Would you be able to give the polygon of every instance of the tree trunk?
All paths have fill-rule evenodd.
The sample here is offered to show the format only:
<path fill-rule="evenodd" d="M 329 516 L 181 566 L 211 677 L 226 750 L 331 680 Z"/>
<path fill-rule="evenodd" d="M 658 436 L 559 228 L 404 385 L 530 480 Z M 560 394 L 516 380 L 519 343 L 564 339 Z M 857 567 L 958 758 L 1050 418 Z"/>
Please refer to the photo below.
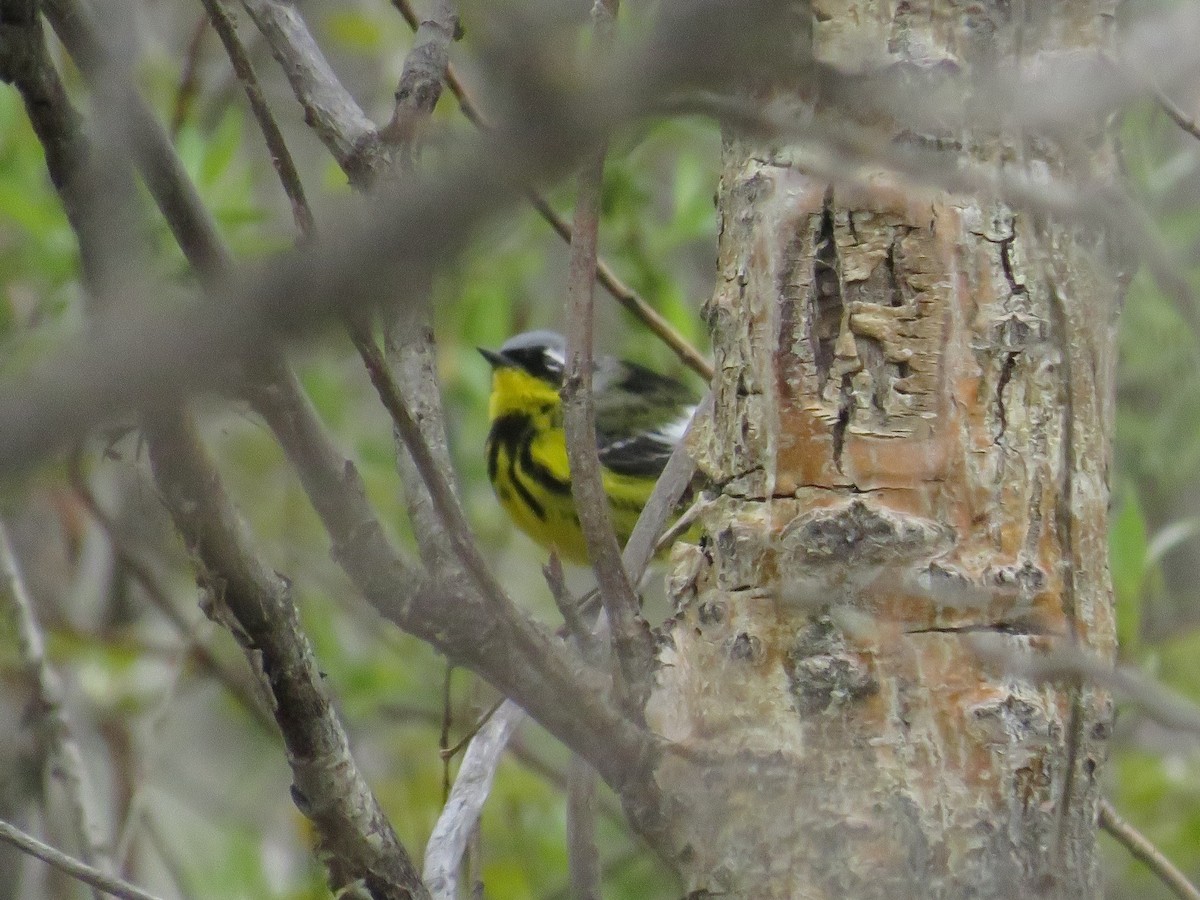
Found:
<path fill-rule="evenodd" d="M 715 422 L 697 443 L 701 464 L 721 492 L 706 514 L 710 544 L 676 560 L 672 589 L 679 611 L 661 642 L 659 680 L 647 710 L 649 723 L 668 743 L 654 775 L 670 806 L 665 841 L 690 890 L 735 898 L 1097 897 L 1096 806 L 1112 706 L 1104 689 L 1073 679 L 1038 685 L 1006 673 L 1006 665 L 1053 648 L 1111 658 L 1115 644 L 1106 537 L 1116 318 L 1124 283 L 1104 233 L 984 196 L 947 195 L 880 173 L 835 186 L 805 173 L 794 148 L 730 137 L 723 162 L 718 285 L 708 309 L 717 363 Z M 1050 64 L 1055 58 L 1108 46 L 1112 1 L 870 4 L 815 2 L 810 36 L 816 58 L 851 76 L 952 71 L 984 84 L 993 65 Z M 900 112 L 862 122 L 913 145 L 961 148 L 971 162 L 1083 181 L 1114 176 L 1112 139 L 1101 129 L 1073 128 L 1067 146 L 1060 135 L 977 129 L 915 135 Z M 812 121 L 844 114 L 803 99 Z"/>

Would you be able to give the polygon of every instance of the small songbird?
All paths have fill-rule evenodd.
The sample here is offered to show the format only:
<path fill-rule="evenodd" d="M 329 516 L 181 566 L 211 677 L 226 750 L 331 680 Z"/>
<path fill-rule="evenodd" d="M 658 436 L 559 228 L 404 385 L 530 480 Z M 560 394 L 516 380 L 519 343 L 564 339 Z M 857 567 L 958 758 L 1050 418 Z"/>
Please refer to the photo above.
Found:
<path fill-rule="evenodd" d="M 489 479 L 500 502 L 517 526 L 545 548 L 556 550 L 561 559 L 586 565 L 589 556 L 572 495 L 560 393 L 565 365 L 565 339 L 551 331 L 532 331 L 512 337 L 497 351 L 479 348 L 494 370 L 489 407 L 490 432 L 486 444 Z M 623 547 L 673 450 L 682 437 L 695 408 L 695 401 L 685 385 L 633 363 L 602 356 L 594 360 L 593 387 L 597 447 L 603 481 L 617 538 Z"/>

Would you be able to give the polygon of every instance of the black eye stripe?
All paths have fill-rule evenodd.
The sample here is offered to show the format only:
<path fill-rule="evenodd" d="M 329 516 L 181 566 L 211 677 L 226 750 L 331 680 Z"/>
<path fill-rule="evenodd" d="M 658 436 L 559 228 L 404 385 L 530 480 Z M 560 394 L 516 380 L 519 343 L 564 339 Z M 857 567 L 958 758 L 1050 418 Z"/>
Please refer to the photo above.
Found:
<path fill-rule="evenodd" d="M 563 370 L 561 361 L 541 347 L 533 347 L 507 351 L 506 356 L 522 369 L 535 377 L 552 381 L 558 381 L 561 377 Z"/>

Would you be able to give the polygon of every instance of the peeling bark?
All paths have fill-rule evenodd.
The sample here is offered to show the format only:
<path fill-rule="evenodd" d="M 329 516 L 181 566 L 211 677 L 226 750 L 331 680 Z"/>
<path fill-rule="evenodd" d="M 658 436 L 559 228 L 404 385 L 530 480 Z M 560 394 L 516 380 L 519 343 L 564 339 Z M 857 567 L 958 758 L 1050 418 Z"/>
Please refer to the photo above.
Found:
<path fill-rule="evenodd" d="M 969 639 L 982 630 L 1023 653 L 1071 643 L 1108 657 L 1115 647 L 1106 540 L 1116 318 L 1124 285 L 1105 233 L 1008 207 L 1001 199 L 921 191 L 884 172 L 836 187 L 805 174 L 782 147 L 728 139 L 719 202 L 721 221 L 718 286 L 707 310 L 716 354 L 715 419 L 695 443 L 702 467 L 722 492 L 706 514 L 710 543 L 677 559 L 672 588 L 678 612 L 661 637 L 658 679 L 646 719 L 667 743 L 655 780 L 677 805 L 667 841 L 689 889 L 739 897 L 1096 897 L 1100 891 L 1095 842 L 1098 767 L 1104 759 L 1112 705 L 1105 691 L 1083 683 L 1032 685 L 982 664 Z M 1004 53 L 1019 61 L 1107 46 L 1111 2 L 1037 4 L 1016 22 L 1007 3 L 859 4 L 829 0 L 815 4 L 812 40 L 817 58 L 858 74 L 892 66 L 945 67 L 977 75 Z M 1116 172 L 1111 141 L 1100 130 L 1062 147 L 1050 136 L 989 133 L 923 135 L 981 161 L 1035 163 L 1051 173 L 1106 178 Z M 899 122 L 870 122 L 908 140 Z M 809 97 L 813 117 L 834 113 Z"/>

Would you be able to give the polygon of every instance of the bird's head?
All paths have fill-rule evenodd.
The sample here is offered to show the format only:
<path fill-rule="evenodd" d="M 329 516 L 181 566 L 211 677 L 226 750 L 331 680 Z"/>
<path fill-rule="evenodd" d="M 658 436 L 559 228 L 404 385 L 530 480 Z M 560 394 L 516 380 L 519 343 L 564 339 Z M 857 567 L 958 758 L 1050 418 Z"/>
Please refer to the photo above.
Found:
<path fill-rule="evenodd" d="M 489 403 L 489 418 L 493 420 L 510 413 L 531 413 L 540 409 L 558 404 L 565 363 L 565 340 L 561 335 L 550 331 L 532 331 L 516 335 L 507 341 L 497 350 L 478 348 L 480 352 L 493 368 L 492 394 Z"/>

